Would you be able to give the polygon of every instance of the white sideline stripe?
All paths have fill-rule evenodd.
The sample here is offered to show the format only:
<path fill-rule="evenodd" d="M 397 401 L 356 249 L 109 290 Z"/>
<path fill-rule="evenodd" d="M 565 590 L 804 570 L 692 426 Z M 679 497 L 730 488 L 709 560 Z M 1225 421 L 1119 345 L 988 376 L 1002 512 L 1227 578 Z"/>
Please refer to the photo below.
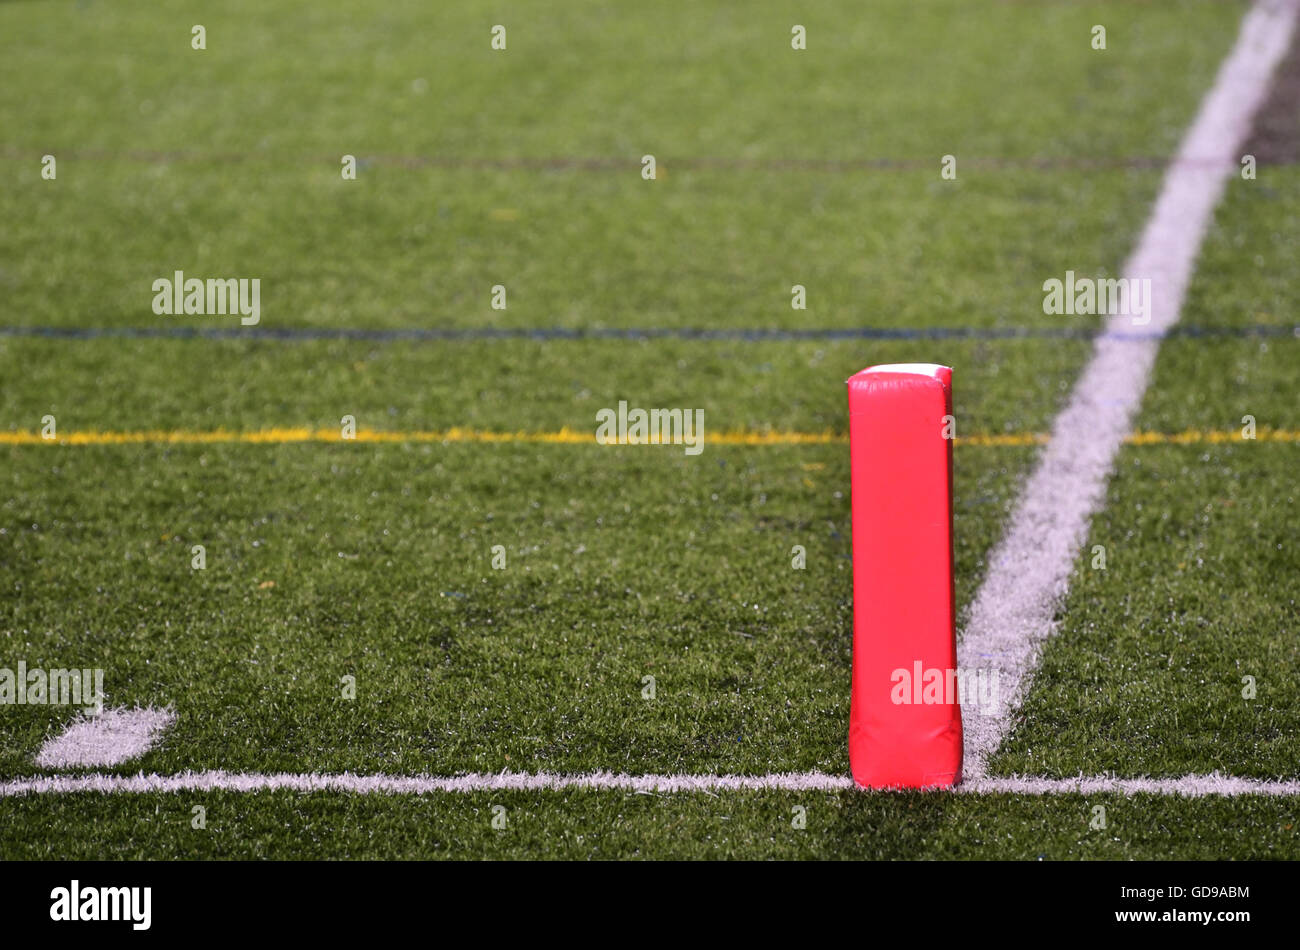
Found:
<path fill-rule="evenodd" d="M 1237 41 L 1165 175 L 1159 197 L 1137 247 L 1123 269 L 1124 278 L 1151 280 L 1149 337 L 1120 344 L 1117 337 L 1134 328 L 1132 315 L 1112 315 L 1052 432 L 1051 439 L 1010 520 L 1008 531 L 990 555 L 988 572 L 976 596 L 958 648 L 958 667 L 996 671 L 997 699 L 977 715 L 964 718 L 964 778 L 979 781 L 987 774 L 988 761 L 1009 730 L 1012 714 L 1022 704 L 1043 643 L 1056 632 L 1055 611 L 1063 599 L 1077 552 L 1086 540 L 1091 519 L 1103 501 L 1108 476 L 1146 389 L 1162 336 L 1176 323 L 1200 244 L 1230 174 L 1240 168 L 1240 151 L 1270 84 L 1271 74 L 1287 49 L 1297 16 L 1297 0 L 1261 0 L 1246 15 Z"/>
<path fill-rule="evenodd" d="M 416 794 L 591 790 L 654 794 L 745 791 L 840 792 L 858 789 L 850 776 L 815 772 L 756 775 L 634 775 L 600 772 L 581 774 L 539 773 L 475 773 L 453 777 L 306 773 L 241 773 L 206 771 L 171 775 L 145 774 L 122 776 L 101 774 L 23 778 L 0 782 L 0 798 L 28 795 L 81 793 L 132 794 L 228 791 L 247 793 L 278 790 L 364 794 Z M 1066 779 L 1038 778 L 987 778 L 958 785 L 957 793 L 1041 795 L 1075 794 L 1174 795 L 1187 797 L 1256 795 L 1273 796 L 1300 796 L 1300 780 L 1267 780 L 1230 777 L 1215 773 L 1164 779 L 1082 776 Z M 946 788 L 935 794 L 951 794 Z"/>
<path fill-rule="evenodd" d="M 632 775 L 600 771 L 580 774 L 503 772 L 441 777 L 428 775 L 361 775 L 349 773 L 238 773 L 219 770 L 162 775 L 157 774 L 126 776 L 100 774 L 25 778 L 0 782 L 0 798 L 18 795 L 83 792 L 123 793 L 290 790 L 302 792 L 335 791 L 361 794 L 376 793 L 419 794 L 506 791 L 595 790 L 658 793 L 780 790 L 789 791 L 842 791 L 856 788 L 850 776 L 815 772 L 756 775 L 692 775 L 688 774 Z"/>
<path fill-rule="evenodd" d="M 1129 796 L 1137 794 L 1167 795 L 1187 797 L 1256 795 L 1285 797 L 1300 796 L 1300 780 L 1270 780 L 1233 777 L 1217 773 L 1195 774 L 1163 779 L 1143 778 L 1118 778 L 1110 776 L 1081 776 L 1064 779 L 1028 777 L 984 778 L 962 783 L 957 790 L 977 794 L 1000 794 L 1044 795 L 1113 793 Z"/>
<path fill-rule="evenodd" d="M 172 709 L 139 709 L 108 709 L 97 715 L 87 715 L 73 721 L 62 734 L 46 741 L 35 758 L 35 763 L 43 768 L 98 767 L 116 765 L 138 757 L 146 753 L 176 719 Z"/>

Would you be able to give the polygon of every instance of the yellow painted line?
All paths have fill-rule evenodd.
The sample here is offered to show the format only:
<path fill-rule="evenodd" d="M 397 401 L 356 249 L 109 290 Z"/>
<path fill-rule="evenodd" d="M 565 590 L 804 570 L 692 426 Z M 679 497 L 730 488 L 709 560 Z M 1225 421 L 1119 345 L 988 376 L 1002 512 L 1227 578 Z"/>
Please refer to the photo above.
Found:
<path fill-rule="evenodd" d="M 39 432 L 27 430 L 0 431 L 0 445 L 56 445 L 69 446 L 151 444 L 259 444 L 368 442 L 596 444 L 593 430 L 519 431 L 511 432 L 455 427 L 439 431 L 395 431 L 359 429 L 352 440 L 344 440 L 338 429 L 272 428 L 251 431 L 209 430 L 76 431 L 48 439 Z M 848 436 L 833 432 L 739 431 L 705 434 L 705 444 L 751 446 L 848 444 Z M 1246 441 L 1238 428 L 1223 430 L 1191 429 L 1176 433 L 1135 432 L 1124 440 L 1132 445 L 1193 444 L 1215 444 Z M 955 438 L 955 445 L 993 447 L 1043 445 L 1050 440 L 1045 433 L 987 433 Z M 1300 430 L 1259 428 L 1255 441 L 1300 443 Z"/>

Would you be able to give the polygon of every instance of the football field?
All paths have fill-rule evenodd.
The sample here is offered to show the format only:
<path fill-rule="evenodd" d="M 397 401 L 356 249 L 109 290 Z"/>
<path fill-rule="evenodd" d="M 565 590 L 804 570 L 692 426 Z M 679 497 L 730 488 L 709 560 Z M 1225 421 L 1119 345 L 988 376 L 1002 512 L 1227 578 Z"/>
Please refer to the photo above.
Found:
<path fill-rule="evenodd" d="M 1114 339 L 1103 313 L 1045 313 L 1046 280 L 1119 278 L 1169 177 L 1191 161 L 1179 152 L 1252 8 L 1235 0 L 823 2 L 796 13 L 780 2 L 385 4 L 233 1 L 212 10 L 132 3 L 0 2 L 0 669 L 102 669 L 103 714 L 46 701 L 0 703 L 0 858 L 374 858 L 1295 859 L 1300 856 L 1300 446 L 1300 54 L 1288 53 L 1240 148 L 1252 167 L 1231 171 L 1194 260 L 1193 274 L 1052 612 L 1052 625 L 978 783 L 956 791 L 867 792 L 852 786 L 847 753 L 853 602 L 846 378 L 873 363 L 932 362 L 954 367 L 955 586 L 959 637 L 1063 411 L 1098 347 L 1150 345 L 1150 334 Z M 621 405 L 703 413 L 701 444 L 601 444 L 597 414 Z M 184 277 L 260 280 L 257 313 L 160 313 L 155 281 Z M 93 754 L 59 738 L 81 725 Z"/>

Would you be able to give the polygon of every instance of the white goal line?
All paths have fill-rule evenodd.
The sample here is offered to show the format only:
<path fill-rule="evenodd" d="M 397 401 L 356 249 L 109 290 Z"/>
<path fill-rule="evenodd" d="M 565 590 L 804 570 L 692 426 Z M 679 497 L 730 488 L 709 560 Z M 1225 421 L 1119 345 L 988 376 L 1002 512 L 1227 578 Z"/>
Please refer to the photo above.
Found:
<path fill-rule="evenodd" d="M 246 793 L 285 790 L 306 793 L 325 792 L 408 795 L 590 790 L 648 794 L 740 792 L 836 792 L 859 791 L 863 794 L 897 794 L 860 791 L 849 776 L 813 771 L 757 775 L 681 774 L 633 775 L 609 772 L 568 774 L 540 772 L 472 773 L 456 776 L 325 773 L 277 773 L 216 771 L 189 771 L 172 775 L 140 774 L 123 776 L 101 773 L 29 777 L 0 782 L 0 798 L 71 793 L 133 794 L 228 791 Z M 934 790 L 921 794 L 1095 795 L 1099 794 L 1183 796 L 1187 797 L 1252 795 L 1282 797 L 1300 796 L 1300 779 L 1264 779 L 1235 777 L 1215 773 L 1167 778 L 1121 778 L 1110 776 L 982 778 L 961 783 L 955 790 Z"/>

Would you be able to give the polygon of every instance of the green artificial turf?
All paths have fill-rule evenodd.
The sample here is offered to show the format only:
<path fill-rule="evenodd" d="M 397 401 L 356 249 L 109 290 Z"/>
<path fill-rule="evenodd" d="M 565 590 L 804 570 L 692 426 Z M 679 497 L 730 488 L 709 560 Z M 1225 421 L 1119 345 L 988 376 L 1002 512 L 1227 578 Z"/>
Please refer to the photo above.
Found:
<path fill-rule="evenodd" d="M 83 794 L 0 800 L 0 818 L 6 856 L 38 859 L 155 858 L 166 854 L 195 859 L 639 859 L 1040 860 L 1149 860 L 1154 857 L 1206 860 L 1295 859 L 1300 856 L 1300 812 L 1293 799 L 1188 799 L 1073 795 L 1031 798 L 997 795 L 730 792 L 719 795 L 649 795 L 575 791 L 426 796 L 355 796 L 330 793 L 182 793 L 108 797 Z M 504 807 L 505 828 L 493 829 L 494 807 Z M 76 835 L 50 836 L 46 828 L 77 828 Z M 804 810 L 805 829 L 793 828 L 796 806 Z M 1099 806 L 1105 809 L 1105 828 L 1096 827 Z M 206 828 L 194 828 L 200 806 Z"/>
<path fill-rule="evenodd" d="M 16 585 L 5 596 L 9 623 L 1 656 L 42 668 L 103 667 L 109 704 L 173 704 L 180 721 L 141 767 L 434 772 L 513 769 L 665 771 L 844 770 L 851 616 L 848 461 L 845 447 L 711 448 L 692 458 L 673 446 L 331 446 L 122 447 L 43 451 L 8 449 L 3 551 Z M 959 593 L 968 598 L 1032 448 L 959 449 Z M 8 776 L 26 774 L 46 728 L 67 716 L 57 707 L 28 705 L 6 713 L 0 767 Z M 357 700 L 340 699 L 342 676 L 357 677 Z M 658 680 L 655 702 L 640 697 L 645 675 Z M 206 547 L 206 570 L 190 567 L 195 543 Z M 794 545 L 807 549 L 806 569 L 792 568 Z M 491 567 L 495 545 L 505 547 L 505 569 Z"/>
<path fill-rule="evenodd" d="M 1084 340 L 912 341 L 746 341 L 646 340 L 399 342 L 317 341 L 309 342 L 103 339 L 73 342 L 0 337 L 0 429 L 38 431 L 46 414 L 56 416 L 57 431 L 236 430 L 302 426 L 337 429 L 344 414 L 353 415 L 359 427 L 395 431 L 442 431 L 457 425 L 502 432 L 547 432 L 566 427 L 595 436 L 597 411 L 626 401 L 632 406 L 701 409 L 707 436 L 737 430 L 822 433 L 847 431 L 847 378 L 865 366 L 940 355 L 953 365 L 957 435 L 1046 431 L 1090 345 Z"/>
<path fill-rule="evenodd" d="M 239 324 L 232 318 L 154 316 L 152 280 L 174 274 L 262 279 L 262 326 L 870 326 L 1063 324 L 1041 312 L 1042 281 L 1065 272 L 1113 273 L 1133 240 L 1159 180 L 1156 168 L 1124 166 L 1170 153 L 1228 46 L 1240 3 L 1054 5 L 951 2 L 821 5 L 809 22 L 810 49 L 790 50 L 791 11 L 781 3 L 748 4 L 743 16 L 721 6 L 684 1 L 615 11 L 598 4 L 439 8 L 408 2 L 363 16 L 344 3 L 234 4 L 210 13 L 208 49 L 191 50 L 188 29 L 199 15 L 182 4 L 98 4 L 0 8 L 6 55 L 0 62 L 0 125 L 9 186 L 0 190 L 6 322 L 30 326 Z M 505 52 L 489 50 L 489 28 L 502 21 L 514 35 Z M 1092 50 L 1089 29 L 1100 18 L 1111 26 L 1108 50 Z M 339 160 L 350 153 L 364 163 L 357 181 L 342 181 Z M 42 154 L 62 155 L 57 181 L 40 180 Z M 644 153 L 661 159 L 663 175 L 645 182 L 639 164 Z M 790 309 L 792 285 L 808 287 L 808 310 Z M 958 180 L 940 180 L 940 159 L 957 156 Z M 490 309 L 490 287 L 507 286 L 507 310 Z M 34 105 L 32 79 L 58 102 Z"/>
<path fill-rule="evenodd" d="M 1164 342 L 1137 427 L 1155 431 L 1213 428 L 1233 434 L 1231 442 L 1196 446 L 1128 446 L 1122 452 L 1104 504 L 1079 559 L 1060 634 L 1049 644 L 1017 728 L 995 763 L 999 771 L 1059 775 L 1105 772 L 1165 776 L 1214 770 L 1258 777 L 1300 776 L 1300 600 L 1294 580 L 1300 567 L 1295 528 L 1300 512 L 1300 443 L 1246 439 L 1246 416 L 1261 429 L 1300 431 L 1295 381 L 1300 370 L 1300 339 L 1284 337 L 1252 339 L 1182 338 Z M 1261 181 L 1236 181 L 1231 187 L 1207 239 L 1182 320 L 1200 326 L 1239 324 L 1238 313 L 1294 315 L 1300 293 L 1283 279 L 1293 268 L 1288 248 L 1300 235 L 1293 201 L 1260 204 Z M 1300 176 L 1292 169 L 1273 168 L 1268 188 L 1300 196 Z M 1242 253 L 1243 235 L 1268 235 L 1256 254 Z M 1105 547 L 1106 570 L 1093 569 L 1096 545 Z"/>
<path fill-rule="evenodd" d="M 1234 37 L 1245 3 L 838 2 L 799 12 L 768 0 L 733 10 L 721 4 L 388 4 L 372 11 L 330 0 L 197 11 L 180 3 L 0 4 L 0 433 L 37 430 L 52 413 L 61 432 L 333 427 L 346 415 L 379 430 L 593 431 L 596 410 L 618 404 L 703 409 L 706 431 L 845 432 L 845 377 L 869 363 L 927 360 L 954 365 L 958 434 L 1046 432 L 1089 352 L 1088 341 L 1044 336 L 1096 329 L 1097 318 L 1042 313 L 1043 280 L 1118 273 L 1143 224 L 1161 172 Z M 848 460 L 845 445 L 660 447 L 356 442 L 273 445 L 0 446 L 0 666 L 102 666 L 110 705 L 171 705 L 178 721 L 146 757 L 106 771 L 273 770 L 452 774 L 478 770 L 746 773 L 814 769 L 845 774 L 851 620 Z M 420 796 L 209 793 L 0 797 L 0 858 L 1297 858 L 1295 799 L 824 793 L 639 794 L 564 792 Z M 993 768 L 997 773 L 1297 776 L 1295 442 L 1126 446 L 1035 683 Z M 1296 322 L 1291 250 L 1300 238 L 1300 176 L 1265 166 L 1255 182 L 1233 181 L 1205 247 L 1182 322 L 1226 332 L 1166 341 L 1138 425 L 1156 431 L 1300 428 L 1294 395 L 1300 340 L 1232 335 Z M 151 281 L 174 273 L 262 279 L 262 331 L 578 329 L 1032 330 L 1031 340 L 480 339 L 427 341 L 39 337 L 40 330 L 240 329 L 237 316 L 155 316 Z M 967 445 L 956 449 L 956 593 L 964 611 L 1038 449 Z M 0 707 L 0 781 L 39 774 L 34 752 L 71 717 L 64 707 Z M 508 26 L 507 52 L 488 49 L 493 24 Z M 809 50 L 789 49 L 792 24 L 808 27 Z M 189 49 L 193 22 L 207 26 L 208 50 Z M 356 182 L 338 175 L 344 153 L 361 160 Z M 1089 48 L 1094 23 L 1108 26 L 1107 51 Z M 943 155 L 958 156 L 957 181 L 939 178 Z M 58 157 L 58 179 L 39 178 L 43 154 Z M 807 287 L 808 310 L 791 309 L 791 285 Z M 1107 570 L 1091 570 L 1091 545 L 1107 547 Z M 508 309 L 490 308 L 492 285 L 507 286 Z M 657 156 L 657 180 L 640 178 L 642 155 Z M 490 828 L 494 804 L 507 807 L 507 829 Z M 191 569 L 192 545 L 205 545 L 207 569 Z"/>

